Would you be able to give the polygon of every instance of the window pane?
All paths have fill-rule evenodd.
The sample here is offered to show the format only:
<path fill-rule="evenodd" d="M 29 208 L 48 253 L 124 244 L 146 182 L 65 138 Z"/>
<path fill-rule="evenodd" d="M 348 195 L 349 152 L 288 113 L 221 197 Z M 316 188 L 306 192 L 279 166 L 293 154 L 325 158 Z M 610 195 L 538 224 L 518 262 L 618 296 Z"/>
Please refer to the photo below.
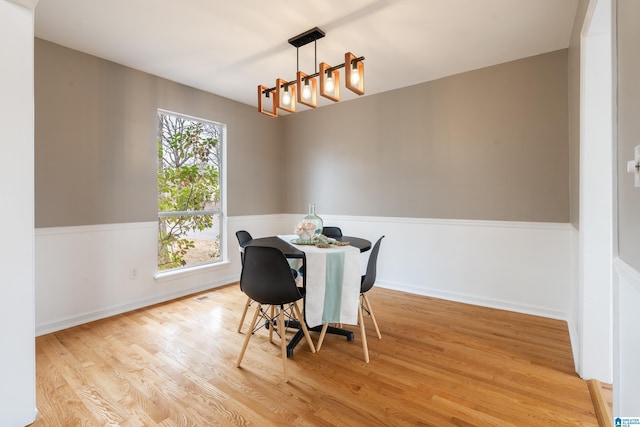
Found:
<path fill-rule="evenodd" d="M 187 267 L 221 261 L 220 208 L 220 183 L 222 159 L 222 145 L 224 126 L 212 123 L 161 112 L 159 116 L 158 159 L 158 203 L 159 221 L 158 244 L 158 270 Z"/>
<path fill-rule="evenodd" d="M 184 215 L 175 217 L 163 217 L 159 219 L 159 229 L 158 266 L 159 270 L 196 266 L 208 263 L 221 261 L 220 240 L 220 215 L 198 215 L 188 216 Z"/>

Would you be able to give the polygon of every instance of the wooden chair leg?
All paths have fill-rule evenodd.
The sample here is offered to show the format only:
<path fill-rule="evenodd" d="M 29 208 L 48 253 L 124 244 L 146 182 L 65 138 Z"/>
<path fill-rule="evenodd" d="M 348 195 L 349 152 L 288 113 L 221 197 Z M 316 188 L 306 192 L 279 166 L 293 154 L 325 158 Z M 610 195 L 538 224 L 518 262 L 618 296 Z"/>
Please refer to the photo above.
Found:
<path fill-rule="evenodd" d="M 279 314 L 278 323 L 279 331 L 281 339 L 281 349 L 283 362 L 284 378 L 284 382 L 288 382 L 287 361 L 287 348 L 286 343 L 285 328 L 284 323 L 285 323 L 283 307 L 281 305 L 279 308 Z"/>
<path fill-rule="evenodd" d="M 250 329 L 245 338 L 244 343 L 237 361 L 237 367 L 240 367 L 241 362 L 245 353 L 248 343 L 251 338 L 258 317 L 260 312 L 260 304 L 257 304 L 256 310 L 253 318 L 251 324 Z"/>
<path fill-rule="evenodd" d="M 302 329 L 307 342 L 313 354 L 314 353 L 317 352 L 313 343 L 310 335 L 300 311 L 298 307 L 296 302 L 293 302 L 293 307 L 295 315 Z"/>
<path fill-rule="evenodd" d="M 359 320 L 362 339 L 363 350 L 364 354 L 365 362 L 369 364 L 369 355 L 366 336 L 363 315 L 362 310 L 362 306 L 363 305 L 359 304 L 358 309 L 358 314 Z"/>
<path fill-rule="evenodd" d="M 368 311 L 369 312 L 375 328 L 378 338 L 381 339 L 381 334 L 376 320 L 375 317 L 371 304 L 366 294 L 363 294 L 363 298 Z"/>
<path fill-rule="evenodd" d="M 324 323 L 319 337 L 318 342 L 316 346 L 316 351 L 318 351 L 320 350 L 324 339 L 326 334 L 327 329 L 329 325 L 328 323 Z"/>
<path fill-rule="evenodd" d="M 273 331 L 276 326 L 272 319 L 275 319 L 274 315 L 275 309 L 276 308 L 272 305 L 270 308 L 269 321 L 270 322 L 269 329 L 269 342 L 273 344 Z"/>
<path fill-rule="evenodd" d="M 240 333 L 246 316 L 248 309 L 252 302 L 251 298 L 247 297 L 247 300 L 245 304 L 241 318 L 239 323 L 237 332 Z"/>

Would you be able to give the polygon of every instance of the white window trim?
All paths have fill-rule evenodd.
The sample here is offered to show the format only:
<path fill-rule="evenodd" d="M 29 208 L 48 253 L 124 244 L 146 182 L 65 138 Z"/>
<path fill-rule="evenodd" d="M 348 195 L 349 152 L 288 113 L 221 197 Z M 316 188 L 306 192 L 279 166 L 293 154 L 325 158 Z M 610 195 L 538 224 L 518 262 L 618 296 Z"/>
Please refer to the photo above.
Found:
<path fill-rule="evenodd" d="M 220 231 L 221 238 L 220 245 L 220 261 L 207 263 L 189 267 L 176 268 L 164 271 L 158 271 L 156 263 L 156 273 L 154 277 L 157 283 L 161 283 L 174 280 L 177 277 L 186 277 L 201 274 L 204 269 L 207 272 L 228 267 L 229 263 L 227 245 L 228 247 L 227 207 L 227 135 L 228 129 L 227 124 L 211 120 L 176 112 L 169 110 L 158 108 L 156 113 L 163 114 L 176 115 L 190 120 L 213 123 L 222 127 L 223 129 L 221 141 L 221 168 L 222 170 L 219 176 L 221 196 L 220 201 L 220 211 L 219 215 L 221 216 Z M 157 235 L 156 237 L 156 248 L 157 246 Z M 156 260 L 158 255 L 156 252 Z"/>

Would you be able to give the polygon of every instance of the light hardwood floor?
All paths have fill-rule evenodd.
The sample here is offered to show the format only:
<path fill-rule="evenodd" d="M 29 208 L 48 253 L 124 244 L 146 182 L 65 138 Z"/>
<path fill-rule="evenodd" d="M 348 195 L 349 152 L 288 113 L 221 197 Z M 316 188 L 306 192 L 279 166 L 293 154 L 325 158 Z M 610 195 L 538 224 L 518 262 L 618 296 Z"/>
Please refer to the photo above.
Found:
<path fill-rule="evenodd" d="M 250 319 L 241 333 L 235 331 L 246 298 L 235 284 L 203 293 L 214 297 L 200 302 L 188 297 L 39 337 L 36 341 L 38 419 L 33 426 L 200 426 L 223 425 L 378 426 L 426 425 L 431 426 L 597 426 L 597 421 L 586 383 L 574 371 L 566 323 L 560 321 L 446 301 L 373 287 L 370 295 L 383 338 L 378 340 L 369 318 L 365 319 L 371 360 L 366 365 L 357 328 L 353 342 L 328 334 L 320 352 L 312 354 L 303 339 L 289 362 L 289 382 L 284 384 L 277 336 L 272 345 L 263 329 L 251 339 L 241 368 L 234 367 Z M 312 332 L 314 343 L 320 334 Z"/>

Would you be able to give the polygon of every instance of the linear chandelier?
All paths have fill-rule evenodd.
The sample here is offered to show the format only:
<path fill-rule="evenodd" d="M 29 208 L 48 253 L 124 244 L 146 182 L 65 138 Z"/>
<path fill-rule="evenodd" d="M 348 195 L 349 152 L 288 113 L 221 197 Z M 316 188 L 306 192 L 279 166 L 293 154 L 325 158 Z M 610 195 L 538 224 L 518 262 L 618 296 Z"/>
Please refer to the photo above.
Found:
<path fill-rule="evenodd" d="M 296 112 L 296 102 L 313 108 L 317 107 L 318 95 L 318 86 L 320 95 L 335 102 L 340 102 L 340 76 L 339 69 L 345 68 L 345 87 L 358 95 L 364 95 L 364 57 L 357 57 L 350 52 L 345 53 L 345 62 L 332 67 L 323 61 L 319 65 L 319 70 L 315 69 L 313 74 L 307 74 L 301 71 L 299 65 L 299 48 L 312 42 L 314 43 L 314 67 L 318 66 L 316 41 L 325 36 L 324 31 L 316 27 L 288 40 L 290 44 L 296 47 L 297 63 L 296 80 L 288 81 L 280 78 L 276 78 L 276 85 L 270 88 L 263 85 L 258 85 L 258 112 L 277 118 L 279 109 L 292 113 Z"/>

